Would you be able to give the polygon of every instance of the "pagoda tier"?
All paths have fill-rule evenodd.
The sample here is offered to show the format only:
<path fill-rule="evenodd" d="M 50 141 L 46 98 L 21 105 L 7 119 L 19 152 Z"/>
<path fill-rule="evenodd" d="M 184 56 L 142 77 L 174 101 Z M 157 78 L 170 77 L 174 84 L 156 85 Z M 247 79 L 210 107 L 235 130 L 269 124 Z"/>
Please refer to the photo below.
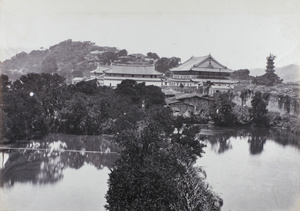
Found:
<path fill-rule="evenodd" d="M 275 70 L 274 67 L 275 69 L 274 62 L 275 56 L 271 54 L 269 54 L 271 55 L 266 58 L 267 60 L 267 64 L 266 69 L 267 67 L 266 71 L 267 73 L 271 73 L 272 71 L 272 73 L 276 71 Z"/>

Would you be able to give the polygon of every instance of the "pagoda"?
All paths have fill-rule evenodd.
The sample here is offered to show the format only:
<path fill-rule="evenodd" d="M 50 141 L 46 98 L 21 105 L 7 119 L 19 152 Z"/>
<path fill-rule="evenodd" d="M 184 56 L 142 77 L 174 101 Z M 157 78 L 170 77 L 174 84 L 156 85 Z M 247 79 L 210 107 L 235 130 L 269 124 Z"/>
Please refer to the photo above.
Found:
<path fill-rule="evenodd" d="M 266 72 L 269 73 L 274 73 L 275 71 L 274 66 L 275 68 L 274 63 L 274 59 L 277 57 L 275 56 L 270 53 L 270 54 L 267 58 L 266 56 L 267 61 Z"/>

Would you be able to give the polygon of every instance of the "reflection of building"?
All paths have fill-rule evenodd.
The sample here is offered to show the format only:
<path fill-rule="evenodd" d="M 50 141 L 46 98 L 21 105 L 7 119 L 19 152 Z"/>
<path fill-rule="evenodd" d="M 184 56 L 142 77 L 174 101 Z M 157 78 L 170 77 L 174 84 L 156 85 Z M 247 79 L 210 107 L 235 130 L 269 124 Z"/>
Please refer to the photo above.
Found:
<path fill-rule="evenodd" d="M 110 67 L 112 68 L 105 71 L 104 80 L 104 85 L 107 86 L 112 86 L 114 87 L 121 83 L 124 80 L 129 79 L 134 80 L 138 83 L 145 82 L 145 85 L 150 85 L 161 86 L 162 81 L 161 77 L 162 75 L 163 74 L 155 70 L 153 65 L 135 65 L 115 64 Z"/>
<path fill-rule="evenodd" d="M 234 81 L 230 79 L 230 75 L 233 71 L 229 69 L 225 66 L 221 64 L 210 55 L 206 56 L 200 57 L 192 57 L 188 60 L 182 64 L 175 68 L 171 69 L 172 77 L 170 84 L 172 86 L 192 87 L 196 87 L 205 86 L 205 84 L 209 83 L 213 84 L 214 92 L 226 91 L 234 86 L 238 81 Z"/>

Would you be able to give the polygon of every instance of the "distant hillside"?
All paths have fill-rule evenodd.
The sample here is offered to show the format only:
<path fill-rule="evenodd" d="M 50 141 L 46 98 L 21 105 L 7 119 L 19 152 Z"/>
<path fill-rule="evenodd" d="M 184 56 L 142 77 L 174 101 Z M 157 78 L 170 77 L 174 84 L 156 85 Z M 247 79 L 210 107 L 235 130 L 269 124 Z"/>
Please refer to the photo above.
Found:
<path fill-rule="evenodd" d="M 283 78 L 283 82 L 299 82 L 300 80 L 300 66 L 298 65 L 291 64 L 283 67 L 275 67 L 275 72 L 282 80 Z M 265 69 L 261 68 L 258 68 L 254 69 L 250 69 L 250 75 L 255 76 L 259 76 L 265 74 Z"/>
<path fill-rule="evenodd" d="M 11 58 L 0 63 L 1 74 L 6 74 L 13 81 L 17 79 L 22 75 L 29 73 L 56 73 L 64 77 L 69 83 L 75 77 L 83 77 L 90 78 L 90 71 L 95 70 L 100 65 L 109 65 L 113 63 L 117 64 L 146 65 L 155 65 L 155 69 L 160 72 L 167 74 L 169 69 L 178 65 L 181 59 L 176 57 L 167 58 L 165 57 L 160 58 L 156 53 L 148 52 L 146 56 L 140 53 L 132 54 L 128 54 L 126 49 L 119 50 L 114 47 L 103 47 L 97 46 L 93 43 L 88 41 L 84 42 L 75 42 L 70 39 L 53 46 L 48 49 L 42 50 L 34 50 L 29 53 L 22 52 Z"/>
<path fill-rule="evenodd" d="M 32 72 L 37 73 L 57 73 L 64 77 L 68 80 L 70 80 L 75 76 L 84 76 L 89 74 L 89 72 L 97 67 L 97 63 L 104 59 L 110 59 L 103 56 L 109 53 L 116 54 L 119 50 L 114 47 L 103 47 L 97 46 L 93 43 L 88 41 L 86 42 L 75 42 L 71 40 L 66 40 L 56 45 L 52 46 L 48 49 L 42 50 L 35 50 L 28 53 L 23 52 L 18 54 L 10 59 L 3 61 L 1 65 L 2 74 L 8 75 L 10 79 L 14 80 L 18 78 L 20 75 L 25 74 Z"/>

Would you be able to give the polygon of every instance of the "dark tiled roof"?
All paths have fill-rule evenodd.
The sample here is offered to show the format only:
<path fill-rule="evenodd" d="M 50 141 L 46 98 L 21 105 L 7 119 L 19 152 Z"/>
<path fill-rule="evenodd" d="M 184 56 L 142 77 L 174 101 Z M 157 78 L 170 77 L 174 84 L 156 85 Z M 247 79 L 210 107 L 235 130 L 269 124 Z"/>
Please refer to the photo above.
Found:
<path fill-rule="evenodd" d="M 192 56 L 191 58 L 179 66 L 175 68 L 171 69 L 171 71 L 182 71 L 189 70 L 196 64 L 208 58 L 208 56 L 198 57 L 194 57 Z"/>
<path fill-rule="evenodd" d="M 210 55 L 206 55 L 208 56 L 198 57 L 193 57 L 193 56 L 188 60 L 182 64 L 175 68 L 174 68 L 170 70 L 175 72 L 178 71 L 191 71 L 189 70 L 196 71 L 215 72 L 232 72 L 232 70 L 227 69 L 227 67 L 221 64 Z"/>
<path fill-rule="evenodd" d="M 194 107 L 194 105 L 189 103 L 187 103 L 180 101 L 171 101 L 173 102 L 169 102 L 168 105 L 172 105 L 176 104 L 174 105 L 178 104 L 181 105 L 185 105 L 189 106 Z"/>
<path fill-rule="evenodd" d="M 203 95 L 195 93 L 186 93 L 184 94 L 176 95 L 176 100 L 180 100 L 184 99 L 193 98 L 195 97 L 207 100 L 211 100 L 212 99 L 203 96 Z"/>
<path fill-rule="evenodd" d="M 158 76 L 163 74 L 159 72 L 154 69 L 154 66 L 147 66 L 139 65 L 141 66 L 129 65 L 113 65 L 112 68 L 106 71 L 105 72 L 105 73 L 120 74 L 127 74 L 144 75 L 156 75 Z"/>
<path fill-rule="evenodd" d="M 185 94 L 176 95 L 176 98 L 177 100 L 189 98 L 198 97 L 200 98 L 202 95 L 195 93 L 183 93 Z"/>

